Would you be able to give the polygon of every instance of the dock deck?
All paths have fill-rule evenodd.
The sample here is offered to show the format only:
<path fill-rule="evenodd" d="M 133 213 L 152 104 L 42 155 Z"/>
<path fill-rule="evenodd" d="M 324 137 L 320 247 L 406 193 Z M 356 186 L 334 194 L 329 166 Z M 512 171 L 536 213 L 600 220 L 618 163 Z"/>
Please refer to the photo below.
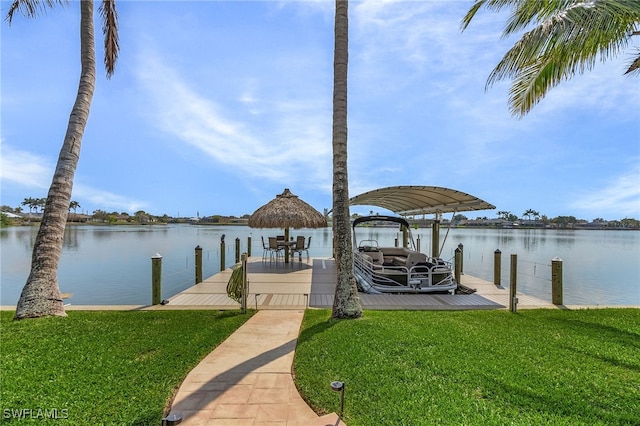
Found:
<path fill-rule="evenodd" d="M 261 309 L 286 309 L 331 308 L 333 304 L 336 281 L 335 263 L 333 259 L 323 258 L 298 259 L 288 264 L 263 261 L 258 257 L 251 257 L 248 261 L 248 271 L 249 293 L 247 301 L 248 308 Z M 460 310 L 465 309 L 508 309 L 509 289 L 497 287 L 492 283 L 469 275 L 461 275 L 461 284 L 477 290 L 475 293 L 466 295 L 432 294 L 390 294 L 378 295 L 359 293 L 362 309 Z M 227 296 L 226 289 L 232 270 L 229 268 L 169 298 L 169 304 L 154 306 L 159 309 L 238 309 L 240 305 Z M 536 308 L 558 308 L 549 302 L 528 295 L 518 294 L 517 309 Z"/>

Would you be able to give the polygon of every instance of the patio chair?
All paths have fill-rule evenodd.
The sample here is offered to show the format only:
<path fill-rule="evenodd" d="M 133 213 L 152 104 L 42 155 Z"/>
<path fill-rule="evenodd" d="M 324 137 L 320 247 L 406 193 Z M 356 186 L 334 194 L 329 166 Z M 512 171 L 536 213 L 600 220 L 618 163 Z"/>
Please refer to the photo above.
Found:
<path fill-rule="evenodd" d="M 270 252 L 270 249 L 268 244 L 266 244 L 263 236 L 261 236 L 263 251 L 262 260 L 263 262 L 266 261 L 267 256 Z"/>
<path fill-rule="evenodd" d="M 299 237 L 297 238 L 302 238 L 302 244 L 299 245 L 303 248 L 298 250 L 299 243 L 299 239 L 296 243 L 296 253 L 297 251 L 301 257 L 302 252 L 306 252 L 307 256 L 307 260 L 309 257 L 309 249 L 311 241 L 311 236 L 309 236 L 307 240 L 307 243 L 305 247 L 304 244 L 304 237 Z"/>
<path fill-rule="evenodd" d="M 304 242 L 305 244 L 305 237 L 303 236 L 298 236 L 296 240 L 296 244 L 292 248 L 292 256 L 294 256 L 296 252 L 299 256 L 299 261 L 301 261 L 302 252 L 305 251 Z"/>
<path fill-rule="evenodd" d="M 269 245 L 270 259 L 270 263 L 273 259 L 275 254 L 275 259 L 277 263 L 278 257 L 281 257 L 284 262 L 284 258 L 283 247 L 278 245 L 278 240 L 274 237 L 269 237 Z"/>
<path fill-rule="evenodd" d="M 309 257 L 309 250 L 311 242 L 311 235 L 308 239 L 307 244 L 304 250 L 307 254 L 307 257 Z"/>

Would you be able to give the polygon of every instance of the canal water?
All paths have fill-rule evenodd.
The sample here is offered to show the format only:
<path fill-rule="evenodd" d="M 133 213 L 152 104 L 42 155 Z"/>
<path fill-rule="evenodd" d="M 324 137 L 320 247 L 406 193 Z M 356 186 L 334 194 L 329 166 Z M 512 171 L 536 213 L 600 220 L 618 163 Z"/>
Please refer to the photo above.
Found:
<path fill-rule="evenodd" d="M 61 291 L 72 295 L 66 302 L 76 305 L 151 304 L 151 257 L 159 253 L 163 258 L 162 297 L 167 298 L 193 285 L 195 272 L 194 255 L 196 245 L 202 248 L 204 278 L 220 271 L 221 239 L 225 235 L 225 266 L 230 267 L 235 261 L 235 245 L 238 238 L 242 252 L 246 252 L 250 236 L 252 256 L 262 256 L 261 238 L 284 233 L 275 229 L 254 229 L 242 226 L 182 225 L 115 226 L 71 225 L 67 227 L 58 275 Z M 462 243 L 463 255 L 463 272 L 493 282 L 495 251 L 501 251 L 501 284 L 508 288 L 510 279 L 510 259 L 512 254 L 517 254 L 517 283 L 519 291 L 551 301 L 551 260 L 557 257 L 563 260 L 564 303 L 583 305 L 640 305 L 640 231 L 507 229 L 479 229 L 457 228 L 449 231 L 442 229 L 440 235 L 441 257 L 451 261 L 456 248 Z M 0 229 L 0 305 L 15 305 L 29 273 L 31 254 L 37 227 L 11 227 Z M 330 228 L 316 229 L 291 230 L 291 236 L 303 235 L 311 238 L 310 256 L 315 257 L 331 257 L 332 232 Z M 377 239 L 380 246 L 393 245 L 396 238 L 402 239 L 396 228 L 368 228 L 358 234 L 357 239 Z M 431 229 L 413 229 L 414 239 L 419 239 L 421 252 L 431 253 Z"/>

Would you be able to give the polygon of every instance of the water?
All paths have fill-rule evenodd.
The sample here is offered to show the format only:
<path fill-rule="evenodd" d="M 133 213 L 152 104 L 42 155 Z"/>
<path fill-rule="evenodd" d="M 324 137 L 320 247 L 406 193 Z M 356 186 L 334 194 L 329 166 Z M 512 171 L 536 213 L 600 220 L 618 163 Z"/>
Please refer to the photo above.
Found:
<path fill-rule="evenodd" d="M 195 284 L 194 248 L 199 245 L 203 250 L 203 274 L 206 278 L 220 271 L 220 239 L 224 233 L 226 266 L 231 266 L 235 260 L 235 239 L 240 238 L 241 252 L 247 251 L 247 237 L 252 236 L 252 256 L 262 256 L 261 238 L 281 234 L 283 230 L 253 229 L 243 226 L 184 225 L 114 226 L 70 225 L 67 229 L 58 274 L 61 291 L 74 295 L 66 301 L 75 305 L 94 304 L 149 304 L 151 300 L 151 257 L 157 253 L 163 255 L 162 297 L 167 298 Z M 518 290 L 546 300 L 551 300 L 551 258 L 558 257 L 564 261 L 564 304 L 640 305 L 640 231 L 585 231 L 506 229 L 451 229 L 446 238 L 447 230 L 441 229 L 442 258 L 451 259 L 458 244 L 463 244 L 464 272 L 493 282 L 494 251 L 498 248 L 502 253 L 502 285 L 509 286 L 510 254 L 518 254 Z M 0 305 L 15 305 L 29 273 L 31 253 L 37 230 L 33 227 L 13 227 L 0 230 Z M 311 257 L 331 257 L 332 232 L 330 228 L 311 230 L 291 230 L 291 236 L 303 235 L 312 237 L 310 252 Z M 395 238 L 401 237 L 396 228 L 369 228 L 358 234 L 358 239 L 377 239 L 380 245 L 393 245 Z M 414 238 L 420 237 L 421 251 L 431 253 L 431 229 L 413 230 Z"/>

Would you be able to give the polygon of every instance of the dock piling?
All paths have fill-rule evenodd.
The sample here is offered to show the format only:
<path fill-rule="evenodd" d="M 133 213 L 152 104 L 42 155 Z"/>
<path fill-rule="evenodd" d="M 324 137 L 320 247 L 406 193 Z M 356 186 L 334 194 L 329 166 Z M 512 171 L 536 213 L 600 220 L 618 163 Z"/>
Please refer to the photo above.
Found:
<path fill-rule="evenodd" d="M 246 313 L 247 309 L 248 284 L 247 277 L 247 257 L 248 259 L 247 253 L 242 253 L 241 257 L 242 265 L 242 286 L 241 307 L 241 311 L 243 314 Z M 239 238 L 237 242 L 239 245 Z"/>
<path fill-rule="evenodd" d="M 494 253 L 494 285 L 499 286 L 501 286 L 501 251 L 497 248 Z"/>
<path fill-rule="evenodd" d="M 563 260 L 557 256 L 552 259 L 551 263 L 552 285 L 552 303 L 555 305 L 563 305 Z"/>
<path fill-rule="evenodd" d="M 225 249 L 224 234 L 221 238 L 220 249 L 220 271 L 222 271 L 226 269 L 225 253 Z"/>
<path fill-rule="evenodd" d="M 160 304 L 162 299 L 161 296 L 162 267 L 162 256 L 158 253 L 157 253 L 151 257 L 152 261 L 152 304 L 156 305 Z"/>
<path fill-rule="evenodd" d="M 202 276 L 202 248 L 198 245 L 195 249 L 195 284 L 201 283 L 203 279 Z"/>
<path fill-rule="evenodd" d="M 517 294 L 517 254 L 511 254 L 510 275 L 509 301 L 509 310 L 514 313 L 518 312 L 517 311 L 517 305 L 518 301 Z"/>
<path fill-rule="evenodd" d="M 462 251 L 459 247 L 455 249 L 454 253 L 454 276 L 457 283 L 460 283 L 460 277 L 462 269 Z"/>

